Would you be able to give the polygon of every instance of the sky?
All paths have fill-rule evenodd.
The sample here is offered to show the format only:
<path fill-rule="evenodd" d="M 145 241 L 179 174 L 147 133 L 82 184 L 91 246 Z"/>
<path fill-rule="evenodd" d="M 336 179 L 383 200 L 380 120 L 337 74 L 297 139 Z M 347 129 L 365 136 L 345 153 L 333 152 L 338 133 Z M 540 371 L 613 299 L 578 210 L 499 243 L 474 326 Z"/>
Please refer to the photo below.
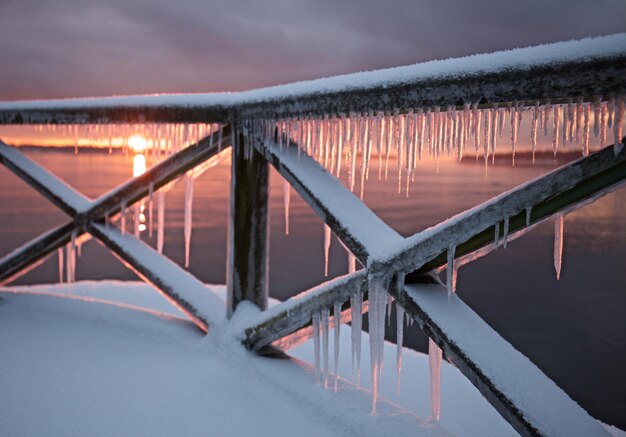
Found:
<path fill-rule="evenodd" d="M 425 61 L 626 31 L 626 0 L 531 0 L 511 2 L 500 0 L 381 0 L 265 0 L 0 0 L 0 101 L 39 98 L 55 98 L 172 92 L 236 91 L 345 73 L 389 67 Z"/>

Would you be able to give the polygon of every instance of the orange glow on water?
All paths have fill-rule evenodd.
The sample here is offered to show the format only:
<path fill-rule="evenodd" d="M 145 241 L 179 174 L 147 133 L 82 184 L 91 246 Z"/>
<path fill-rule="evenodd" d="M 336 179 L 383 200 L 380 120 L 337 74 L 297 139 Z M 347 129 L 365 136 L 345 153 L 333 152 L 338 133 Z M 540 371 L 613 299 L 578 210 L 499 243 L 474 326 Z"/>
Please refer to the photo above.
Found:
<path fill-rule="evenodd" d="M 146 160 L 144 155 L 140 153 L 138 153 L 134 156 L 133 161 L 133 177 L 136 177 L 141 175 L 142 174 L 146 171 Z"/>
<path fill-rule="evenodd" d="M 140 153 L 147 149 L 148 143 L 148 142 L 145 137 L 144 137 L 140 135 L 133 135 L 128 138 L 128 146 L 134 151 L 138 153 Z"/>

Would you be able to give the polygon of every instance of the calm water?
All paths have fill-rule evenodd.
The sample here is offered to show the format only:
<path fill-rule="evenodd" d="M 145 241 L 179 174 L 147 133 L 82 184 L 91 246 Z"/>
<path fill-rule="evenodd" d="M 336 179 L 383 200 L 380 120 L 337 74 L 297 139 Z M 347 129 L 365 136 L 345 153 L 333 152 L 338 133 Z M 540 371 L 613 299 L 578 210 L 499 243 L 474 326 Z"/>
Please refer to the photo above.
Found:
<path fill-rule="evenodd" d="M 458 294 L 493 327 L 534 362 L 592 414 L 606 422 L 626 428 L 626 378 L 622 375 L 626 356 L 626 271 L 623 267 L 626 256 L 626 192 L 623 188 L 566 217 L 563 268 L 560 282 L 556 280 L 552 260 L 553 224 L 547 223 L 502 249 L 459 270 Z M 403 235 L 410 235 L 562 164 L 566 158 L 543 157 L 534 166 L 518 155 L 515 168 L 510 166 L 508 158 L 500 157 L 485 179 L 483 164 L 470 159 L 461 164 L 444 162 L 439 165 L 428 161 L 420 165 L 409 196 L 397 194 L 397 179 L 393 171 L 387 182 L 377 182 L 378 167 L 371 168 L 371 178 L 366 187 L 365 202 L 385 221 Z M 283 299 L 324 280 L 323 225 L 300 198 L 292 191 L 290 236 L 284 234 L 282 180 L 274 171 L 271 176 L 271 255 L 270 280 L 272 296 Z M 229 162 L 225 162 L 200 177 L 195 184 L 190 270 L 204 282 L 224 283 L 229 185 Z M 55 225 L 63 223 L 68 218 L 8 171 L 0 166 L 0 256 Z M 54 148 L 27 148 L 24 152 L 90 197 L 97 196 L 132 176 L 132 162 L 119 152 L 81 151 L 78 155 Z M 135 279 L 133 275 L 100 245 L 92 241 L 83 247 L 77 270 L 77 279 Z M 167 195 L 166 211 L 165 254 L 177 262 L 183 263 L 183 183 Z M 58 281 L 57 258 L 53 257 L 44 264 L 18 280 L 16 284 Z M 347 272 L 347 258 L 340 244 L 333 239 L 330 255 L 330 277 Z M 425 338 L 413 330 L 406 341 L 413 347 L 424 351 Z M 156 244 L 144 231 L 142 238 Z"/>

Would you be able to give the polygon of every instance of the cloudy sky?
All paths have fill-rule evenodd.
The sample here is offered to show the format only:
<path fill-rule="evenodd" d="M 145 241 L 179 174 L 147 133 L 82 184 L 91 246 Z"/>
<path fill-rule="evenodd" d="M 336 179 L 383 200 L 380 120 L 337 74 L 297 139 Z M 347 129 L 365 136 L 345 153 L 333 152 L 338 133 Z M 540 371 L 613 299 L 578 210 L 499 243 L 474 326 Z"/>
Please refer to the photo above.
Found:
<path fill-rule="evenodd" d="M 626 0 L 530 0 L 511 2 L 503 0 L 314 0 L 34 0 L 0 0 L 0 100 L 89 96 L 137 93 L 221 91 L 239 90 L 343 73 L 402 65 L 423 61 L 536 44 L 626 31 Z"/>

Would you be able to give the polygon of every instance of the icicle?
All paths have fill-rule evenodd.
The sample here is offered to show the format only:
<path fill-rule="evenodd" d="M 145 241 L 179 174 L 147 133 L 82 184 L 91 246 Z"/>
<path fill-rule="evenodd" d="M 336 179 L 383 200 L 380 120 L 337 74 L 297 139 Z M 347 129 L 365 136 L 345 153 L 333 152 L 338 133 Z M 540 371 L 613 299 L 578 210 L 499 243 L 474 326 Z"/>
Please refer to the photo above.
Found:
<path fill-rule="evenodd" d="M 537 130 L 538 120 L 540 115 L 539 108 L 539 102 L 537 101 L 534 106 L 532 115 L 531 134 L 532 156 L 532 161 L 534 165 L 535 159 L 535 154 L 537 143 Z"/>
<path fill-rule="evenodd" d="M 352 345 L 352 357 L 353 379 L 356 379 L 357 384 L 360 384 L 360 372 L 361 350 L 362 324 L 362 295 L 360 292 L 356 292 L 351 298 L 351 323 Z"/>
<path fill-rule="evenodd" d="M 582 98 L 579 98 L 576 105 L 575 122 L 576 132 L 575 130 L 576 142 L 578 145 L 580 142 L 580 135 L 582 120 L 583 106 L 583 102 Z"/>
<path fill-rule="evenodd" d="M 135 204 L 132 208 L 133 208 L 133 224 L 134 234 L 135 238 L 139 239 L 140 237 L 140 231 L 139 227 L 140 223 L 140 206 L 139 204 Z M 80 255 L 80 247 L 79 249 L 79 257 Z"/>
<path fill-rule="evenodd" d="M 496 127 L 498 124 L 499 111 L 497 108 L 498 104 L 496 103 L 491 113 L 492 118 L 491 127 L 491 148 L 492 166 L 495 162 L 495 153 L 497 144 Z"/>
<path fill-rule="evenodd" d="M 552 143 L 553 153 L 556 157 L 559 144 L 559 134 L 558 136 L 561 109 L 561 105 L 554 105 L 553 110 L 553 130 L 554 130 Z"/>
<path fill-rule="evenodd" d="M 123 201 L 120 206 L 121 218 L 121 231 L 122 235 L 124 235 L 126 230 L 126 201 Z"/>
<path fill-rule="evenodd" d="M 506 116 L 510 111 L 510 106 L 506 108 L 502 108 L 499 110 L 500 114 L 500 121 L 498 129 L 499 131 L 499 137 L 502 138 L 503 128 L 506 120 Z"/>
<path fill-rule="evenodd" d="M 323 384 L 324 388 L 328 387 L 329 361 L 329 323 L 330 325 L 329 316 L 330 311 L 327 307 L 321 310 L 322 318 L 322 343 L 323 365 Z"/>
<path fill-rule="evenodd" d="M 400 386 L 402 363 L 403 342 L 404 320 L 404 309 L 396 302 L 396 330 L 397 328 L 396 335 L 397 352 L 396 361 L 397 386 L 396 388 L 398 395 L 400 391 Z"/>
<path fill-rule="evenodd" d="M 76 264 L 75 255 L 75 251 L 76 231 L 72 231 L 70 242 L 66 246 L 66 281 L 68 283 L 73 283 L 75 280 L 75 262 Z"/>
<path fill-rule="evenodd" d="M 388 168 L 390 155 L 390 151 L 392 146 L 392 142 L 394 141 L 394 132 L 396 129 L 398 110 L 396 109 L 393 114 L 388 117 L 388 121 L 387 136 L 385 140 L 386 151 L 385 170 L 385 180 L 389 179 L 388 178 Z"/>
<path fill-rule="evenodd" d="M 532 206 L 530 206 L 525 209 L 526 215 L 526 227 L 530 226 L 531 214 L 532 210 Z"/>
<path fill-rule="evenodd" d="M 565 146 L 568 140 L 571 142 L 573 138 L 574 128 L 573 130 L 574 122 L 576 107 L 572 104 L 571 100 L 568 100 L 567 105 L 564 105 L 564 110 L 562 114 L 563 133 L 562 137 L 562 141 Z"/>
<path fill-rule="evenodd" d="M 430 380 L 430 391 L 431 413 L 431 418 L 438 421 L 440 418 L 440 381 L 441 375 L 442 351 L 432 339 L 429 339 L 429 358 Z"/>
<path fill-rule="evenodd" d="M 619 155 L 623 148 L 622 139 L 622 126 L 624 111 L 624 97 L 621 95 L 616 103 L 616 106 L 614 110 L 614 119 L 613 123 L 614 135 L 614 152 L 615 156 Z"/>
<path fill-rule="evenodd" d="M 591 108 L 590 104 L 586 104 L 583 109 L 584 113 L 583 112 L 584 117 L 582 139 L 582 156 L 589 156 L 589 144 L 590 116 Z"/>
<path fill-rule="evenodd" d="M 193 187 L 194 179 L 192 175 L 188 173 L 186 176 L 185 199 L 184 212 L 184 229 L 185 251 L 185 268 L 189 268 L 190 243 L 192 231 L 192 216 L 193 194 Z"/>
<path fill-rule="evenodd" d="M 484 152 L 485 174 L 486 177 L 487 173 L 489 153 L 489 144 L 491 128 L 491 124 L 492 118 L 490 115 L 491 109 L 489 109 L 486 113 L 484 120 Z"/>
<path fill-rule="evenodd" d="M 164 240 L 164 233 L 165 199 L 165 194 L 163 190 L 159 190 L 157 194 L 157 251 L 162 254 L 163 250 Z"/>
<path fill-rule="evenodd" d="M 375 416 L 377 403 L 379 383 L 384 352 L 384 339 L 385 327 L 384 323 L 385 317 L 385 307 L 387 302 L 386 295 L 386 289 L 383 282 L 375 278 L 369 278 L 369 309 L 368 313 L 369 329 L 370 359 L 372 405 L 371 414 Z"/>
<path fill-rule="evenodd" d="M 600 129 L 600 120 L 602 108 L 601 102 L 601 98 L 599 96 L 594 99 L 594 127 L 593 129 L 594 133 L 594 137 L 598 137 Z"/>
<path fill-rule="evenodd" d="M 600 134 L 600 146 L 603 147 L 605 146 L 607 128 L 608 108 L 606 104 L 607 103 L 603 104 L 602 105 L 601 111 Z"/>
<path fill-rule="evenodd" d="M 290 199 L 290 184 L 285 178 L 283 181 L 284 207 L 285 227 L 285 235 L 289 235 L 289 221 Z"/>
<path fill-rule="evenodd" d="M 446 270 L 447 274 L 447 281 L 446 283 L 448 295 L 449 298 L 456 290 L 456 270 L 454 261 L 455 255 L 456 246 L 452 245 L 448 247 L 447 254 L 447 266 Z"/>
<path fill-rule="evenodd" d="M 518 109 L 515 104 L 511 109 L 510 120 L 510 130 L 511 128 L 510 135 L 511 139 L 512 161 L 512 165 L 515 166 L 515 149 L 517 138 L 518 122 L 518 118 L 517 113 Z"/>
<path fill-rule="evenodd" d="M 321 382 L 320 371 L 320 327 L 321 317 L 319 312 L 314 312 L 312 316 L 312 322 L 314 351 L 315 369 L 315 375 L 317 383 Z"/>
<path fill-rule="evenodd" d="M 349 119 L 350 129 L 351 150 L 351 154 L 350 156 L 351 160 L 350 173 L 350 189 L 353 193 L 356 179 L 356 165 L 358 150 L 358 141 L 355 135 L 358 131 L 358 126 L 356 126 L 356 120 Z"/>
<path fill-rule="evenodd" d="M 392 310 L 393 298 L 391 295 L 387 295 L 387 314 L 386 312 L 387 320 L 387 324 L 390 325 L 391 323 L 391 316 Z"/>
<path fill-rule="evenodd" d="M 62 284 L 63 282 L 64 259 L 63 253 L 63 250 L 64 249 L 60 248 L 57 250 L 58 258 L 58 265 L 59 279 L 59 283 Z"/>
<path fill-rule="evenodd" d="M 498 221 L 495 225 L 494 240 L 494 247 L 496 251 L 499 246 L 500 225 Z"/>
<path fill-rule="evenodd" d="M 549 101 L 547 101 L 546 104 L 543 109 L 543 114 L 542 123 L 544 137 L 548 135 L 548 128 L 550 112 L 551 106 Z"/>
<path fill-rule="evenodd" d="M 333 310 L 333 318 L 334 340 L 334 371 L 335 375 L 334 382 L 334 392 L 337 393 L 338 389 L 338 365 L 339 361 L 340 339 L 341 313 L 341 303 L 335 303 Z"/>
<path fill-rule="evenodd" d="M 557 214 L 555 218 L 554 249 L 553 254 L 554 261 L 554 265 L 556 273 L 557 280 L 561 279 L 560 278 L 562 262 L 563 239 L 564 219 L 563 214 Z"/>
<path fill-rule="evenodd" d="M 503 245 L 505 250 L 507 247 L 508 240 L 509 224 L 509 218 L 507 215 L 504 220 L 503 240 Z"/>
<path fill-rule="evenodd" d="M 324 248 L 325 264 L 325 268 L 324 270 L 326 278 L 328 275 L 329 255 L 329 251 L 331 243 L 331 231 L 329 226 L 325 224 L 324 225 Z"/>
<path fill-rule="evenodd" d="M 148 217 L 149 223 L 149 236 L 151 239 L 153 232 L 153 214 L 154 196 L 153 191 L 154 189 L 152 181 L 149 185 L 148 209 L 149 219 Z"/>

